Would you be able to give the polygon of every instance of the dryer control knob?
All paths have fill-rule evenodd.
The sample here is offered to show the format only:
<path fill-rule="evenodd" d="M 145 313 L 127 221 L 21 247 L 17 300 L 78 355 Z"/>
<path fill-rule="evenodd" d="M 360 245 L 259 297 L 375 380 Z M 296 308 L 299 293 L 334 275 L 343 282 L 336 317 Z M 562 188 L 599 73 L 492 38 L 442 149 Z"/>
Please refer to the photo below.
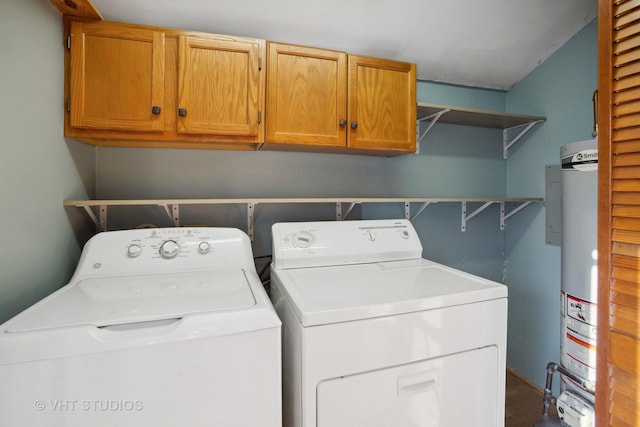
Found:
<path fill-rule="evenodd" d="M 162 257 L 166 259 L 170 259 L 176 257 L 180 250 L 180 246 L 176 241 L 172 240 L 168 240 L 163 242 L 160 248 L 159 252 Z"/>
<path fill-rule="evenodd" d="M 294 239 L 295 246 L 296 246 L 303 249 L 309 248 L 312 244 L 314 240 L 314 236 L 310 233 L 306 231 L 302 231 L 298 233 L 297 233 Z"/>
<path fill-rule="evenodd" d="M 138 244 L 133 243 L 135 244 L 130 244 L 128 248 L 127 249 L 127 255 L 132 258 L 134 258 L 140 255 L 142 251 L 142 247 Z"/>
<path fill-rule="evenodd" d="M 211 248 L 211 247 L 210 243 L 206 241 L 199 242 L 198 249 L 201 254 L 205 254 L 209 252 Z"/>

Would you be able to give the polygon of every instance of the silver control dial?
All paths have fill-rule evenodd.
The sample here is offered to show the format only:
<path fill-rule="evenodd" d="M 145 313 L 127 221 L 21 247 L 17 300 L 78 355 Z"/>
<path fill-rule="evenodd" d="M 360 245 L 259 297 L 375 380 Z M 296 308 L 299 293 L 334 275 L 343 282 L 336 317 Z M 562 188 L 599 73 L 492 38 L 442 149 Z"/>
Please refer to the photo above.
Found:
<path fill-rule="evenodd" d="M 180 246 L 176 241 L 172 240 L 168 240 L 163 242 L 160 248 L 159 252 L 162 257 L 166 259 L 170 259 L 176 257 L 180 250 Z"/>
<path fill-rule="evenodd" d="M 134 258 L 140 255 L 142 251 L 142 247 L 138 244 L 133 243 L 135 244 L 130 244 L 128 248 L 127 249 L 127 255 L 132 258 Z"/>
<path fill-rule="evenodd" d="M 211 246 L 209 242 L 203 241 L 201 242 L 200 242 L 198 246 L 198 250 L 201 254 L 205 254 L 207 253 L 211 250 Z"/>

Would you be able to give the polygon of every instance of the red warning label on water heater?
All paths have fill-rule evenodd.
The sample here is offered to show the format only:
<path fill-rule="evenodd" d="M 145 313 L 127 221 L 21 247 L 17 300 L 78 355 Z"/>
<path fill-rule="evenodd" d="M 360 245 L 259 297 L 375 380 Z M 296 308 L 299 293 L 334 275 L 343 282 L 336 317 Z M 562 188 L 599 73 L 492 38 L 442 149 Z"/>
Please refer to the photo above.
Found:
<path fill-rule="evenodd" d="M 569 294 L 566 295 L 567 300 L 566 315 L 582 322 L 588 323 L 590 325 L 597 325 L 597 319 L 596 304 L 590 302 L 576 297 Z"/>

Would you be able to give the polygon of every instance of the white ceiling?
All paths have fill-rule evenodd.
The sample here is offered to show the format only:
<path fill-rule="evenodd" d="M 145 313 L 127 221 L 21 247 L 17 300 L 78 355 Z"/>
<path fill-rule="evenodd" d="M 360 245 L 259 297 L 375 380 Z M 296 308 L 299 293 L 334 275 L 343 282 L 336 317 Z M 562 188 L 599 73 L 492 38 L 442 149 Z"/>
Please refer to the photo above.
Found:
<path fill-rule="evenodd" d="M 597 15 L 597 0 L 314 0 L 92 0 L 106 20 L 127 22 L 257 38 L 345 51 L 352 53 L 416 63 L 419 79 L 495 89 L 509 89 L 542 63 Z"/>

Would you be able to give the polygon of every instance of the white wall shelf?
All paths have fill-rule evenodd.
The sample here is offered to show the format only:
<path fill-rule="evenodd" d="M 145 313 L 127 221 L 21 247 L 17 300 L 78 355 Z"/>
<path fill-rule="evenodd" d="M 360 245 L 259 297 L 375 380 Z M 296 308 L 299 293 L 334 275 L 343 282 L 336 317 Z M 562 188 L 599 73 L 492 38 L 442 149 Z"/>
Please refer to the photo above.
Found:
<path fill-rule="evenodd" d="M 447 106 L 424 103 L 417 103 L 417 145 L 421 142 L 436 122 L 463 125 L 502 129 L 503 133 L 503 158 L 507 160 L 508 154 L 508 149 L 510 148 L 537 124 L 545 121 L 546 117 L 524 115 Z M 420 122 L 424 122 L 428 125 L 421 133 L 420 128 Z M 513 137 L 512 136 L 514 132 L 518 132 Z"/>
<path fill-rule="evenodd" d="M 180 226 L 180 207 L 187 205 L 246 205 L 247 217 L 247 233 L 253 240 L 255 207 L 259 204 L 335 204 L 336 220 L 346 219 L 356 205 L 371 203 L 399 203 L 404 205 L 404 217 L 412 221 L 432 203 L 461 203 L 461 231 L 466 231 L 467 222 L 493 204 L 500 204 L 500 229 L 504 230 L 506 220 L 532 203 L 542 202 L 543 198 L 256 198 L 254 199 L 155 199 L 133 200 L 68 200 L 63 202 L 64 206 L 83 209 L 99 231 L 108 231 L 107 219 L 109 207 L 126 206 L 156 206 L 165 211 L 172 224 L 176 227 Z M 468 215 L 467 210 L 470 204 L 482 204 Z M 507 212 L 506 203 L 516 204 L 516 207 Z M 412 204 L 418 205 L 415 209 L 412 216 Z"/>

